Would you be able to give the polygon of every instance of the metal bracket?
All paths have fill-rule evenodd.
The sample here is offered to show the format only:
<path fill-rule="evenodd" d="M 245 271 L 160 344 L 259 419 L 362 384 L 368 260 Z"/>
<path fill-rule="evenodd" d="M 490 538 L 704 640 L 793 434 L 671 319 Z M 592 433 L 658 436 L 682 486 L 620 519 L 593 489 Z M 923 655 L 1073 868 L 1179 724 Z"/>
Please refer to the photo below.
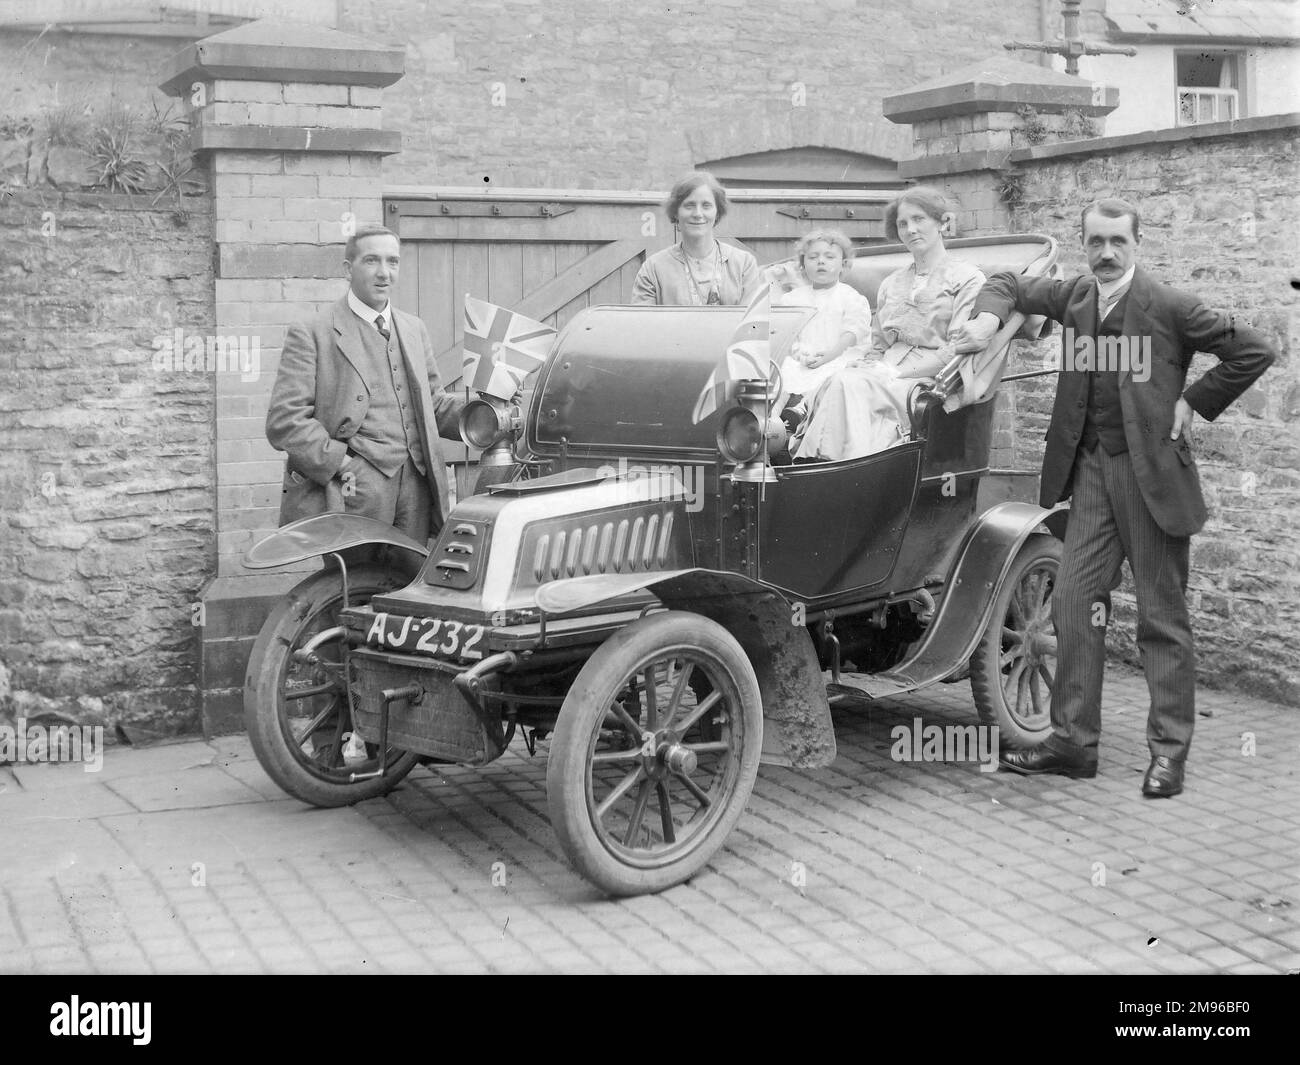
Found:
<path fill-rule="evenodd" d="M 475 201 L 451 201 L 438 204 L 438 213 L 444 217 L 458 218 L 479 217 L 536 218 L 551 219 L 572 213 L 577 209 L 572 205 L 553 203 L 523 203 L 519 202 L 487 203 Z"/>
<path fill-rule="evenodd" d="M 800 220 L 853 220 L 878 221 L 883 218 L 883 208 L 861 205 L 850 207 L 839 205 L 799 205 L 795 206 L 780 207 L 775 210 L 776 214 Z"/>

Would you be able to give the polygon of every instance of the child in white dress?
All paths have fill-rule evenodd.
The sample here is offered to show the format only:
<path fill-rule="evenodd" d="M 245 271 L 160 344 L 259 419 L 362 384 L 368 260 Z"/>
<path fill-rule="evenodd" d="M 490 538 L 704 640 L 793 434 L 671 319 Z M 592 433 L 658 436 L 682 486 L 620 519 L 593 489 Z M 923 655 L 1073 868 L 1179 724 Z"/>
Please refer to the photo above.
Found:
<path fill-rule="evenodd" d="M 868 299 L 841 279 L 852 263 L 853 251 L 850 240 L 838 229 L 818 229 L 807 234 L 797 244 L 796 255 L 806 283 L 794 288 L 779 299 L 780 304 L 814 306 L 818 313 L 802 328 L 781 368 L 783 390 L 793 396 L 810 396 L 827 379 L 862 352 L 871 339 L 872 313 Z"/>

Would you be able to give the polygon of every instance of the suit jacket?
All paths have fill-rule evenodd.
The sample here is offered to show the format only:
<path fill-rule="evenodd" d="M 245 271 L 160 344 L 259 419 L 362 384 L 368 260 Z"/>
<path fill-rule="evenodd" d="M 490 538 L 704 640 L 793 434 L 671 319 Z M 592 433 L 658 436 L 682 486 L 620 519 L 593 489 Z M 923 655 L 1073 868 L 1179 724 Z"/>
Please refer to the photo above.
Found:
<path fill-rule="evenodd" d="M 1206 512 L 1195 462 L 1185 432 L 1176 441 L 1170 439 L 1176 402 L 1180 396 L 1201 416 L 1212 421 L 1271 365 L 1276 354 L 1262 335 L 1225 314 L 1207 308 L 1195 297 L 1157 282 L 1138 266 L 1129 290 L 1122 331 L 1129 338 L 1150 337 L 1151 365 L 1147 380 L 1135 381 L 1130 367 L 1120 373 L 1119 390 L 1125 438 L 1141 494 L 1158 525 L 1171 536 L 1189 536 L 1204 526 Z M 1072 369 L 1071 337 L 1093 336 L 1097 327 L 1097 280 L 1092 274 L 1059 281 L 1000 272 L 988 280 L 978 297 L 973 314 L 991 312 L 1004 322 L 1013 309 L 1054 319 L 1065 327 L 1062 340 L 1063 358 L 1047 440 L 1040 487 L 1040 505 L 1050 507 L 1070 495 L 1072 471 L 1084 423 L 1090 374 Z M 1196 351 L 1214 353 L 1221 362 L 1184 390 L 1190 360 Z"/>
<path fill-rule="evenodd" d="M 345 297 L 308 323 L 293 326 L 286 333 L 266 421 L 266 434 L 273 447 L 287 454 L 280 524 L 340 508 L 328 499 L 326 488 L 338 473 L 347 452 L 347 441 L 357 432 L 370 406 L 370 389 L 362 369 L 366 364 L 361 329 L 366 327 L 352 311 Z M 428 389 L 420 389 L 415 417 L 429 472 L 428 481 L 436 509 L 434 527 L 446 516 L 448 496 L 445 467 L 438 436 L 459 440 L 458 420 L 463 401 L 442 390 L 425 324 L 419 318 L 390 306 L 393 327 L 398 337 L 412 385 L 427 381 Z"/>

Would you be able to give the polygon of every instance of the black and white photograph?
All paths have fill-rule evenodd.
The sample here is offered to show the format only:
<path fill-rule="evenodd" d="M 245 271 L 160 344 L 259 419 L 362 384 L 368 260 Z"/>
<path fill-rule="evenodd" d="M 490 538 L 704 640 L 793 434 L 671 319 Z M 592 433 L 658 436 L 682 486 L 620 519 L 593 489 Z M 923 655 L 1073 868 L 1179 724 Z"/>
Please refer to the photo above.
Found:
<path fill-rule="evenodd" d="M 1288 0 L 192 0 L 0 1 L 0 975 L 44 976 L 36 1035 L 150 1044 L 167 975 L 1098 975 L 1079 1047 L 1258 1038 L 1274 981 L 1162 981 L 1163 976 L 1300 975 L 1300 1 Z M 330 1026 L 367 1025 L 372 1011 L 342 1006 Z"/>

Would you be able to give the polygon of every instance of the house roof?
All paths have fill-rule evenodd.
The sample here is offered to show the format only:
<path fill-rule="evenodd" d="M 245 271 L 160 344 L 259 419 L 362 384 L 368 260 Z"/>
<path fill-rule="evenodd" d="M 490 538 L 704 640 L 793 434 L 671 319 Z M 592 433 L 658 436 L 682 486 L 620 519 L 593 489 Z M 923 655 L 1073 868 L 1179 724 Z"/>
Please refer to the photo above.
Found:
<path fill-rule="evenodd" d="M 1300 43 L 1300 5 L 1293 0 L 1106 0 L 1104 15 L 1112 40 L 1180 40 L 1261 43 Z"/>

